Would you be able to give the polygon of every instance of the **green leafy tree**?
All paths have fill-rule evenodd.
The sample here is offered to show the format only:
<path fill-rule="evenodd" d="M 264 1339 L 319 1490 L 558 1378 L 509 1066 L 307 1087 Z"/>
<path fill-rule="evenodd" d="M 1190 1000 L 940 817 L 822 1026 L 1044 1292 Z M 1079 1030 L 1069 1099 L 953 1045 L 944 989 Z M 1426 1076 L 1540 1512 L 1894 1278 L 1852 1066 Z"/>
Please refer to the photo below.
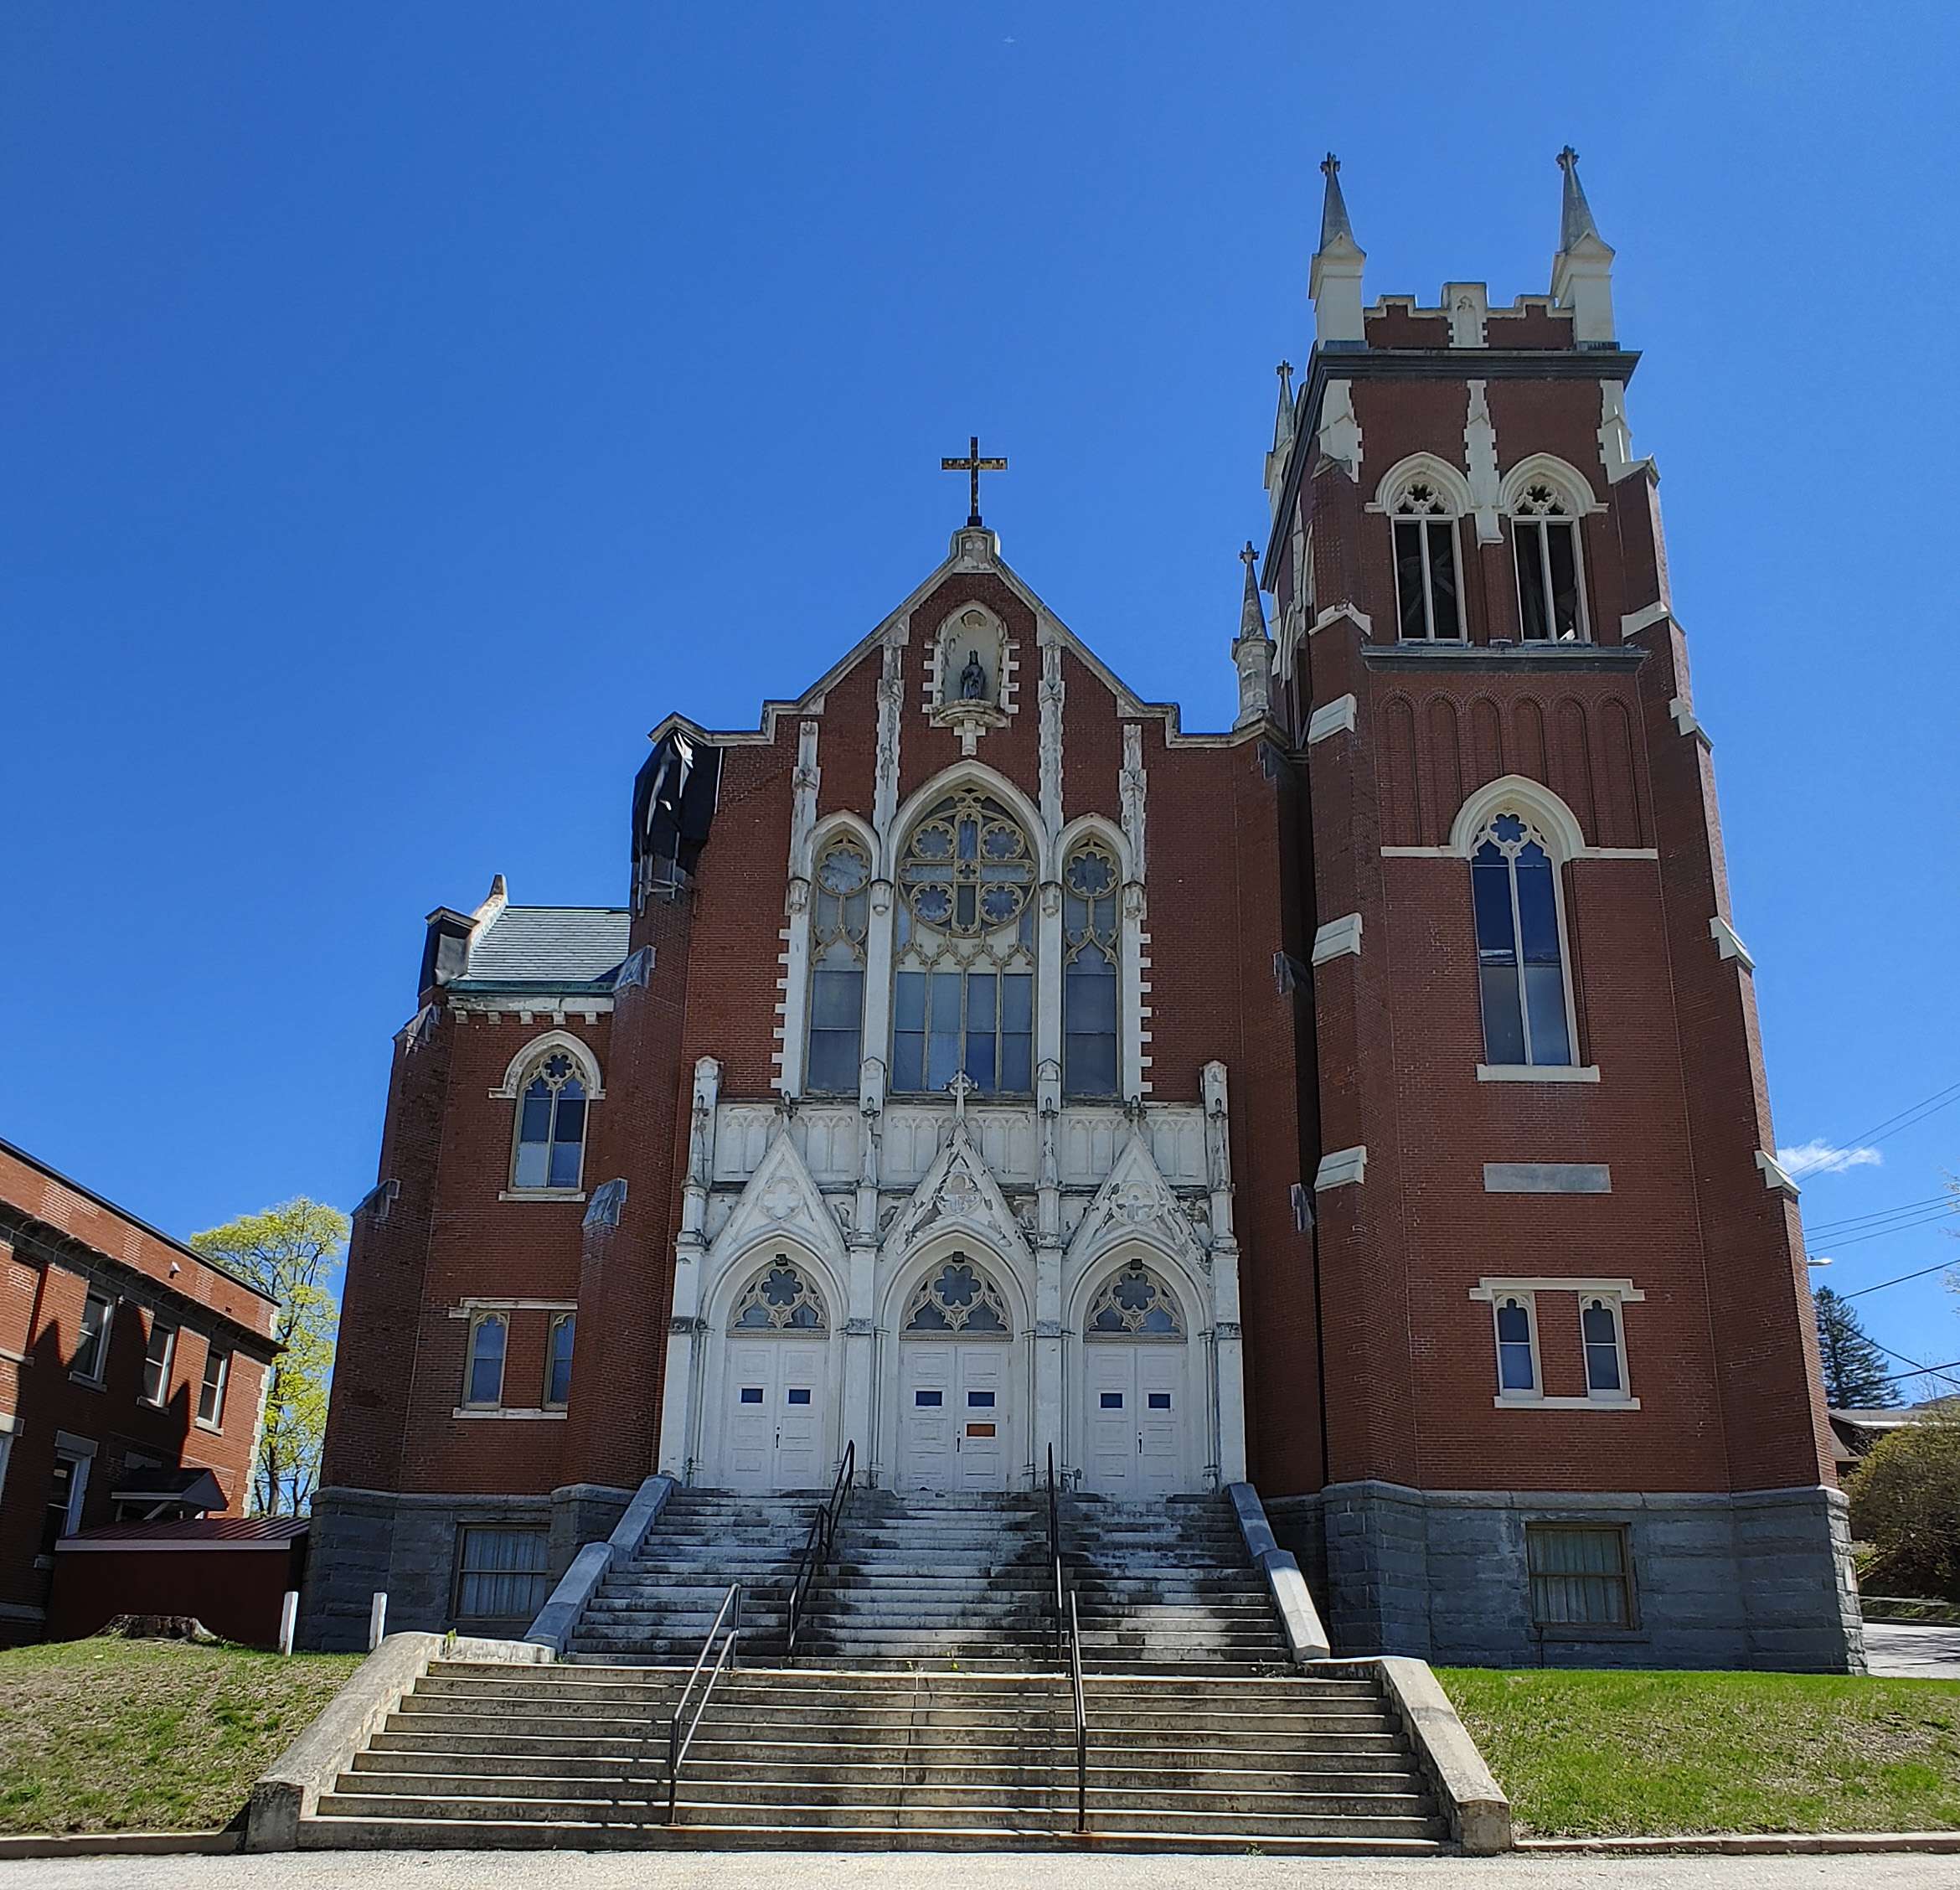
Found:
<path fill-rule="evenodd" d="M 1826 1402 L 1834 1409 L 1879 1409 L 1896 1402 L 1897 1395 L 1881 1349 L 1867 1335 L 1850 1304 L 1828 1287 L 1823 1287 L 1814 1295 Z"/>
<path fill-rule="evenodd" d="M 1924 1421 L 1903 1426 L 1881 1438 L 1853 1472 L 1847 1486 L 1853 1534 L 1873 1549 L 1860 1582 L 1866 1593 L 1960 1600 L 1960 1410 L 1945 1402 L 1926 1407 Z"/>
<path fill-rule="evenodd" d="M 275 1335 L 284 1348 L 274 1364 L 253 1479 L 252 1507 L 254 1514 L 304 1513 L 318 1479 L 338 1319 L 335 1285 L 351 1224 L 343 1212 L 302 1196 L 192 1236 L 189 1243 L 203 1257 L 250 1282 L 278 1302 Z"/>

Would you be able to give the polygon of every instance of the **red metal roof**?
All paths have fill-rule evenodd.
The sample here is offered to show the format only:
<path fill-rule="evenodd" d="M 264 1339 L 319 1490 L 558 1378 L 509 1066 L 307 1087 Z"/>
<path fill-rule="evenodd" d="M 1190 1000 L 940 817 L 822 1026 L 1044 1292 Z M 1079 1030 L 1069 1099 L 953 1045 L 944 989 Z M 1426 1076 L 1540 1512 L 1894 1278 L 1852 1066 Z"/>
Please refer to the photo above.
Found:
<path fill-rule="evenodd" d="M 103 1525 L 62 1539 L 56 1545 L 58 1551 L 162 1548 L 281 1548 L 287 1546 L 310 1529 L 310 1518 L 287 1516 L 218 1517 L 172 1522 L 129 1522 Z"/>

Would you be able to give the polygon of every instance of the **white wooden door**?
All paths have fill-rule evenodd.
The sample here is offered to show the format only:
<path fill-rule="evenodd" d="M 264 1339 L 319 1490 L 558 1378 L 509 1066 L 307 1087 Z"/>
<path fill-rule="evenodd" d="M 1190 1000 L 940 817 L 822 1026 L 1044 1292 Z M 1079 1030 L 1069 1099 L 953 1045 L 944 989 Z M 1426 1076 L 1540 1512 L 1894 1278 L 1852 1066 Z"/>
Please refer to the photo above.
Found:
<path fill-rule="evenodd" d="M 1185 1346 L 1116 1341 L 1084 1345 L 1086 1486 L 1101 1495 L 1132 1499 L 1179 1492 L 1189 1487 L 1189 1426 L 1193 1414 L 1188 1408 Z"/>
<path fill-rule="evenodd" d="M 730 1342 L 725 1385 L 725 1482 L 731 1489 L 766 1493 L 820 1487 L 828 1476 L 826 1369 L 828 1351 L 822 1342 L 782 1338 Z"/>
<path fill-rule="evenodd" d="M 1001 1490 L 1008 1486 L 1010 1416 L 1007 1371 L 1013 1347 L 998 1343 L 921 1340 L 902 1343 L 896 1488 L 918 1490 Z"/>

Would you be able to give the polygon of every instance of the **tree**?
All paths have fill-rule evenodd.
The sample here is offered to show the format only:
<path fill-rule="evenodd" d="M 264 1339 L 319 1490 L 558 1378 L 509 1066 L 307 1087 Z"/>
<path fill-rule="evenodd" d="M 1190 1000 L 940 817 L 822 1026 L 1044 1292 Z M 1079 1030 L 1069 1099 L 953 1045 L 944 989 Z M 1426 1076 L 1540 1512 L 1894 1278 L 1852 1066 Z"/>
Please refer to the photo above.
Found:
<path fill-rule="evenodd" d="M 273 1364 L 253 1479 L 253 1514 L 302 1513 L 308 1505 L 318 1477 L 338 1316 L 333 1283 L 351 1226 L 344 1213 L 302 1196 L 190 1237 L 189 1245 L 202 1257 L 249 1282 L 278 1302 L 274 1335 L 284 1349 Z"/>
<path fill-rule="evenodd" d="M 1904 1425 L 1880 1439 L 1853 1472 L 1847 1486 L 1854 1536 L 1874 1548 L 1861 1582 L 1867 1593 L 1960 1600 L 1960 1412 L 1945 1402 L 1925 1407 L 1923 1421 Z"/>
<path fill-rule="evenodd" d="M 1826 1402 L 1834 1409 L 1880 1408 L 1896 1402 L 1897 1392 L 1886 1367 L 1884 1353 L 1865 1331 L 1850 1304 L 1827 1286 L 1814 1295 Z"/>

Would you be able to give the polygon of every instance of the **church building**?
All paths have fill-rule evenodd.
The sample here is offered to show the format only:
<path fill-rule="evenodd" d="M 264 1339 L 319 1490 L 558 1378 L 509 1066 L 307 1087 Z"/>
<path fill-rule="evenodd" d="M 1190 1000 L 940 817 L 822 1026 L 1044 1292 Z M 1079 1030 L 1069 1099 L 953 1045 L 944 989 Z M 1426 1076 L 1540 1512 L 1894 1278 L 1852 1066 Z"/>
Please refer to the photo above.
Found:
<path fill-rule="evenodd" d="M 746 728 L 717 731 L 668 713 L 634 782 L 620 907 L 520 906 L 498 878 L 481 905 L 429 916 L 416 1012 L 396 1037 L 377 1185 L 357 1210 L 305 1619 L 313 1645 L 363 1645 L 371 1593 L 389 1593 L 389 1626 L 521 1633 L 581 1543 L 605 1535 L 643 1478 L 756 1494 L 825 1490 L 848 1449 L 860 1484 L 900 1491 L 1017 1491 L 1043 1485 L 1131 1504 L 1250 1482 L 1317 1595 L 1336 1650 L 1489 1662 L 1854 1667 L 1862 1660 L 1847 1531 L 1821 1392 L 1795 1185 L 1776 1163 L 1748 953 L 1731 922 L 1710 758 L 1666 573 L 1653 462 L 1632 452 L 1611 266 L 1568 151 L 1550 291 L 1496 306 L 1480 281 L 1371 301 L 1333 160 L 1311 275 L 1313 345 L 1297 388 L 1285 367 L 1265 478 L 1268 528 L 1215 647 L 1238 677 L 1234 726 L 1201 732 L 1129 687 L 1081 598 L 1064 622 L 982 522 L 980 442 L 959 460 L 972 503 L 944 558 L 853 644 L 842 634 Z"/>

